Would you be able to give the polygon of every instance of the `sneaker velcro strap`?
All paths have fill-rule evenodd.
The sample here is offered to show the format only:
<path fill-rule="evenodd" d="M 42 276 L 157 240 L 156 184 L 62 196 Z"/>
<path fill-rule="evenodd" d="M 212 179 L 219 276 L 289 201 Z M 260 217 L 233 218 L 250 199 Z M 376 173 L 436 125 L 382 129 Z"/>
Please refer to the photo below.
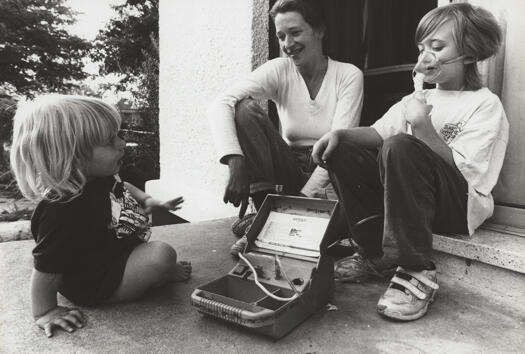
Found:
<path fill-rule="evenodd" d="M 432 289 L 437 290 L 439 289 L 439 285 L 430 279 L 426 277 L 421 273 L 423 272 L 415 272 L 407 270 L 401 267 L 397 267 L 396 273 L 404 273 L 411 276 L 413 278 L 414 278 L 425 285 L 431 288 Z"/>
<path fill-rule="evenodd" d="M 391 280 L 391 282 L 399 285 L 402 286 L 408 290 L 415 296 L 419 299 L 424 301 L 427 297 L 427 295 L 413 284 L 406 280 L 398 277 L 395 274 L 394 276 Z"/>

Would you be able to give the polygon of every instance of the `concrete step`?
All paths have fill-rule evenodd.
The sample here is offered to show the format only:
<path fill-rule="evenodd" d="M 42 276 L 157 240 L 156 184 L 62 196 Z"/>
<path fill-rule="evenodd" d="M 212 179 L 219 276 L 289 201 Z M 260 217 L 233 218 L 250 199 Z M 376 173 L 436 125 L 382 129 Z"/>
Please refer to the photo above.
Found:
<path fill-rule="evenodd" d="M 525 290 L 525 238 L 517 235 L 480 228 L 472 237 L 461 235 L 452 236 L 434 235 L 434 257 L 439 271 L 442 275 L 478 289 L 491 293 L 493 298 L 501 298 L 506 303 L 515 304 L 521 311 L 525 313 L 525 303 L 521 300 Z"/>
<path fill-rule="evenodd" d="M 503 232 L 516 235 L 518 236 L 525 237 L 525 207 L 513 207 L 509 206 L 497 205 L 492 216 L 487 223 L 484 224 L 484 227 L 491 230 Z"/>
<path fill-rule="evenodd" d="M 473 260 L 525 274 L 525 238 L 516 235 L 479 228 L 473 236 L 460 235 L 452 236 L 434 235 L 434 249 L 449 254 Z"/>
<path fill-rule="evenodd" d="M 4 222 L 0 222 L 0 243 L 3 242 L 25 240 L 27 240 L 32 238 L 30 227 L 30 220 L 16 220 L 18 221 Z"/>
<path fill-rule="evenodd" d="M 523 300 L 523 294 L 525 294 L 525 274 L 473 260 L 438 251 L 434 251 L 434 260 L 438 269 L 438 279 L 440 284 L 444 281 L 450 287 L 457 286 L 461 288 L 467 287 L 473 289 L 472 292 L 483 293 L 485 297 L 490 299 L 495 302 L 505 304 L 505 308 L 512 309 L 516 313 L 521 315 L 525 314 L 525 303 Z"/>

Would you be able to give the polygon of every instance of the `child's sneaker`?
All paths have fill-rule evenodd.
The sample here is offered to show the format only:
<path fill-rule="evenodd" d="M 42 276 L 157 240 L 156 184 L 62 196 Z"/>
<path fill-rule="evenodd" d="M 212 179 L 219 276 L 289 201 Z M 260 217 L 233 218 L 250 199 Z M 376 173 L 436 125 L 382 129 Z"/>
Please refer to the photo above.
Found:
<path fill-rule="evenodd" d="M 251 225 L 256 215 L 256 213 L 251 213 L 245 215 L 237 220 L 232 224 L 232 231 L 237 237 L 241 237 L 245 234 L 247 230 Z"/>
<path fill-rule="evenodd" d="M 396 266 L 380 257 L 372 259 L 368 259 L 357 253 L 356 254 L 341 259 L 335 263 L 334 274 L 336 280 L 342 282 L 348 282 L 359 283 L 373 276 L 378 277 L 384 277 L 394 273 Z"/>
<path fill-rule="evenodd" d="M 429 305 L 433 300 L 436 293 L 439 288 L 437 281 L 436 270 L 410 271 L 398 266 L 395 274 L 392 279 L 390 284 L 386 291 L 380 299 L 377 305 L 377 311 L 381 314 L 387 317 L 399 320 L 407 321 L 419 319 L 426 314 Z"/>
<path fill-rule="evenodd" d="M 253 215 L 250 219 L 249 223 L 245 225 L 244 230 L 243 236 L 238 240 L 231 246 L 230 252 L 234 257 L 238 257 L 238 254 L 244 250 L 247 244 L 247 236 L 246 236 L 251 227 L 255 214 L 253 214 Z"/>
<path fill-rule="evenodd" d="M 353 255 L 357 252 L 357 249 L 348 238 L 346 238 L 338 241 L 330 245 L 327 250 L 328 255 L 339 258 L 340 257 L 347 257 Z"/>
<path fill-rule="evenodd" d="M 247 244 L 247 239 L 246 235 L 244 235 L 231 246 L 231 248 L 230 252 L 233 256 L 238 257 L 238 254 L 242 252 L 245 248 Z"/>

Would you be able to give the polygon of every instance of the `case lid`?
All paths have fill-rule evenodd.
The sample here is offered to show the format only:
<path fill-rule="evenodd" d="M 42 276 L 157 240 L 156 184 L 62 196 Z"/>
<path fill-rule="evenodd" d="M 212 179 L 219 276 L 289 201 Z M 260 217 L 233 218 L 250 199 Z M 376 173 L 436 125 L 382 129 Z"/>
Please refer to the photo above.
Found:
<path fill-rule="evenodd" d="M 318 255 L 320 251 L 320 245 L 330 219 L 317 217 L 289 214 L 275 211 L 271 211 L 262 229 L 254 242 L 257 247 L 268 249 L 276 251 L 314 257 Z"/>
<path fill-rule="evenodd" d="M 283 254 L 293 254 L 308 257 L 319 257 L 323 240 L 326 235 L 337 201 L 331 201 L 318 199 L 286 196 L 268 195 L 257 215 L 248 234 L 248 239 L 253 241 L 255 247 Z"/>

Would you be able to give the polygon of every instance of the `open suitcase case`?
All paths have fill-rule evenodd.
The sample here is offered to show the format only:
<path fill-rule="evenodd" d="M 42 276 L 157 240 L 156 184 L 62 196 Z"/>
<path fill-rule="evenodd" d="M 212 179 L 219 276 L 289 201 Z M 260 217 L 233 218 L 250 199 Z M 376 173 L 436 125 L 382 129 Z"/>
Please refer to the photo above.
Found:
<path fill-rule="evenodd" d="M 200 312 L 206 315 L 233 323 L 274 338 L 282 337 L 323 306 L 334 296 L 333 260 L 326 255 L 327 246 L 336 239 L 334 221 L 338 206 L 338 201 L 276 195 L 268 195 L 256 216 L 252 225 L 247 234 L 248 243 L 237 264 L 228 274 L 203 285 L 194 290 L 191 296 L 191 303 Z"/>

